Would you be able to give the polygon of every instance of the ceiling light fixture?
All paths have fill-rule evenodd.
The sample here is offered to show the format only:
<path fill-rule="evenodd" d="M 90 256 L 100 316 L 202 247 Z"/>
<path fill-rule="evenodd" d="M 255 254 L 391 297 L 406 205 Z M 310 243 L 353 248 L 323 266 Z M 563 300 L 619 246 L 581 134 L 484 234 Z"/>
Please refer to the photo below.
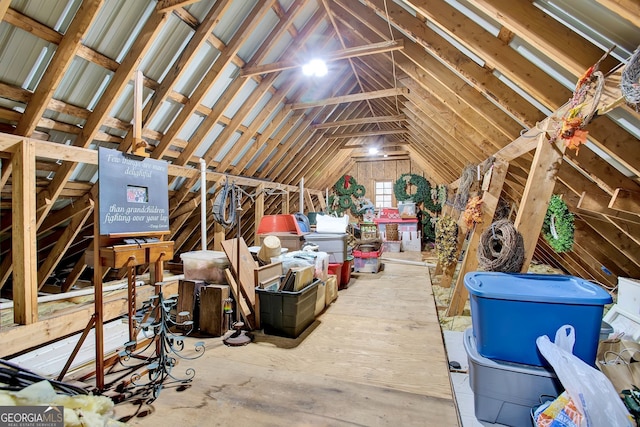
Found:
<path fill-rule="evenodd" d="M 319 59 L 313 59 L 303 66 L 302 69 L 304 75 L 309 76 L 322 77 L 326 75 L 328 71 L 326 64 L 323 60 Z"/>
<path fill-rule="evenodd" d="M 368 151 L 369 153 L 370 154 L 376 154 L 378 153 L 378 149 L 375 147 L 371 147 L 371 149 L 370 147 Z"/>

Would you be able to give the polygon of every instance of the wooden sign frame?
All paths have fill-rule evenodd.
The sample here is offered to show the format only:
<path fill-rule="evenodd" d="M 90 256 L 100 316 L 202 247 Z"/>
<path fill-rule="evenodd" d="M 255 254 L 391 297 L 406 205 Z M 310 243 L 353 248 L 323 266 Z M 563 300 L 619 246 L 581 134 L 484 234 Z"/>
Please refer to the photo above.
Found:
<path fill-rule="evenodd" d="M 101 235 L 128 234 L 157 234 L 169 231 L 168 174 L 168 164 L 164 161 L 130 155 L 116 150 L 99 147 L 99 222 Z"/>

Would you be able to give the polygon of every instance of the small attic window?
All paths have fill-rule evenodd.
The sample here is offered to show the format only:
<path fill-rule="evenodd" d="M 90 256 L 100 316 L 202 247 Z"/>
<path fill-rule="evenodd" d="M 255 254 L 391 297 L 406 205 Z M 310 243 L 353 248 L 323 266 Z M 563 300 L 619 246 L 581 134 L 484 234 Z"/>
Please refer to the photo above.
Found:
<path fill-rule="evenodd" d="M 375 208 L 381 208 L 392 207 L 393 205 L 392 197 L 393 191 L 393 185 L 392 181 L 375 181 Z"/>

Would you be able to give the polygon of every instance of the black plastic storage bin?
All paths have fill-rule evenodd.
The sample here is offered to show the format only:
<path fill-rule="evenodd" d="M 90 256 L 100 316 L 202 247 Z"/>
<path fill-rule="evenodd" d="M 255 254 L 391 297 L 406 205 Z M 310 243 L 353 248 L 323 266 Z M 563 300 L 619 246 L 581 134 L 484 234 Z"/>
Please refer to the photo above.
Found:
<path fill-rule="evenodd" d="M 260 321 L 265 333 L 279 335 L 294 338 L 298 337 L 315 319 L 315 309 L 318 286 L 320 282 L 317 278 L 314 282 L 301 290 L 296 292 L 279 291 L 275 292 L 262 289 L 256 288 L 256 293 L 258 294 L 260 306 Z"/>

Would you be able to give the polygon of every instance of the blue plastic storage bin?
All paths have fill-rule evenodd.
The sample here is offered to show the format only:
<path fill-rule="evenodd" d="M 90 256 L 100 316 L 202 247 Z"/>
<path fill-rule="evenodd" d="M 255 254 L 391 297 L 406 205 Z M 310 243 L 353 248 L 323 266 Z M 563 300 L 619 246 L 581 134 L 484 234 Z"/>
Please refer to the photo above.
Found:
<path fill-rule="evenodd" d="M 599 286 L 577 277 L 560 275 L 523 274 L 488 272 L 470 272 L 465 275 L 464 283 L 470 294 L 472 324 L 478 352 L 486 358 L 538 366 L 549 365 L 536 347 L 536 339 L 544 334 L 554 341 L 556 331 L 563 325 L 570 324 L 575 328 L 576 339 L 573 352 L 577 357 L 594 366 L 599 339 L 604 305 L 612 302 L 611 296 Z"/>

